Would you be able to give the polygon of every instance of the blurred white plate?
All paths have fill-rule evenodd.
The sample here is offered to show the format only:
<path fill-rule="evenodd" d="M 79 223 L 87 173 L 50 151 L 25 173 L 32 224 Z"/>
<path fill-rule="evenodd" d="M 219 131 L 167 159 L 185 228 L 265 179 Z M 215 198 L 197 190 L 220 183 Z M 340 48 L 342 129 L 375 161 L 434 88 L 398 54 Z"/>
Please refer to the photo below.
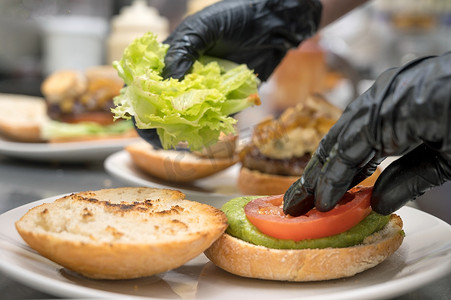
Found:
<path fill-rule="evenodd" d="M 219 208 L 224 203 L 232 198 L 240 195 L 236 185 L 236 181 L 238 177 L 240 165 L 236 164 L 218 173 L 196 181 L 192 183 L 173 183 L 153 177 L 142 171 L 133 163 L 130 156 L 127 151 L 123 150 L 110 155 L 104 162 L 105 169 L 112 175 L 134 186 L 143 186 L 159 188 L 167 188 L 176 189 L 184 193 L 187 199 L 191 199 L 209 204 Z"/>
<path fill-rule="evenodd" d="M 28 286 L 53 295 L 72 298 L 89 298 L 96 297 L 108 299 L 119 298 L 134 299 L 138 298 L 157 299 L 257 299 L 262 300 L 285 299 L 302 299 L 306 300 L 319 299 L 378 299 L 398 296 L 428 284 L 444 276 L 451 271 L 451 226 L 441 220 L 421 211 L 405 206 L 397 212 L 403 219 L 406 238 L 398 251 L 381 264 L 374 268 L 347 279 L 307 283 L 293 283 L 248 279 L 229 274 L 213 265 L 203 254 L 181 267 L 158 275 L 132 280 L 111 281 L 105 280 L 90 280 L 74 273 L 44 258 L 28 247 L 15 230 L 14 223 L 31 208 L 45 202 L 52 202 L 58 197 L 51 197 L 22 206 L 0 215 L 0 272 Z"/>
<path fill-rule="evenodd" d="M 40 161 L 80 162 L 85 161 L 103 160 L 109 155 L 120 150 L 125 146 L 139 140 L 138 138 L 132 138 L 112 140 L 59 143 L 23 143 L 10 141 L 0 137 L 0 154 L 12 157 L 29 160 Z"/>

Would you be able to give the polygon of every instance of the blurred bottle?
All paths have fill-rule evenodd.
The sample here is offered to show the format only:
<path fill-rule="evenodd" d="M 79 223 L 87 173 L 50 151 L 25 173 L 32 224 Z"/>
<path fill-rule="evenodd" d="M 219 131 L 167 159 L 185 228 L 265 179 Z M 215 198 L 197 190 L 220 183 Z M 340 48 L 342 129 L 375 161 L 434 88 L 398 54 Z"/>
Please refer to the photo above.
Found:
<path fill-rule="evenodd" d="M 108 54 L 107 63 L 110 64 L 115 60 L 119 60 L 122 56 L 124 50 L 134 39 L 141 36 L 145 33 L 150 31 L 157 35 L 159 41 L 163 41 L 169 34 L 169 22 L 165 17 L 160 16 L 156 8 L 147 6 L 145 1 L 141 0 L 134 0 L 131 6 L 128 6 L 121 9 L 120 14 L 112 18 L 111 25 L 111 31 L 107 42 Z"/>
<path fill-rule="evenodd" d="M 43 72 L 46 76 L 56 71 L 63 69 L 68 69 L 83 70 L 91 66 L 100 65 L 104 63 L 104 42 L 107 32 L 107 23 L 105 19 L 100 17 L 76 15 L 59 15 L 57 16 L 51 16 L 46 18 L 41 22 L 44 35 L 43 38 Z"/>

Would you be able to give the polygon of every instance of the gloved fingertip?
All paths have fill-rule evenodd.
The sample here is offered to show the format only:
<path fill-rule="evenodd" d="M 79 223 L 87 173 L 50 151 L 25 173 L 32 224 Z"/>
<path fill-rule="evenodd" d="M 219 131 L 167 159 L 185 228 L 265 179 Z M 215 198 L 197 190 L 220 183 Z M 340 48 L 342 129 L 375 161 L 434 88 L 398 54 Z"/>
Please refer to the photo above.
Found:
<path fill-rule="evenodd" d="M 193 56 L 188 54 L 184 51 L 178 51 L 174 50 L 174 52 L 168 52 L 165 57 L 165 65 L 161 73 L 163 78 L 166 79 L 172 78 L 177 79 L 183 79 L 186 74 L 191 68 L 196 58 Z"/>
<path fill-rule="evenodd" d="M 314 199 L 312 194 L 308 192 L 306 188 L 304 187 L 303 182 L 304 178 L 301 178 L 291 185 L 285 193 L 283 199 L 283 209 L 284 213 L 293 216 L 299 216 L 304 214 L 314 207 Z"/>
<path fill-rule="evenodd" d="M 136 128 L 136 130 L 139 136 L 152 146 L 155 149 L 159 150 L 163 149 L 163 147 L 159 137 L 156 131 L 156 129 L 140 129 Z"/>
<path fill-rule="evenodd" d="M 302 215 L 306 213 L 314 207 L 314 190 L 317 180 L 317 178 L 321 172 L 322 167 L 323 165 L 321 161 L 318 156 L 314 154 L 307 165 L 301 178 L 300 178 L 290 186 L 284 195 L 284 199 L 283 208 L 285 214 L 289 214 L 292 216 L 297 216 Z"/>
<path fill-rule="evenodd" d="M 183 79 L 186 73 L 188 72 L 189 68 L 183 64 L 179 64 L 175 65 L 171 63 L 172 64 L 166 64 L 162 71 L 161 76 L 165 79 L 173 78 L 175 79 L 179 79 L 179 80 Z"/>
<path fill-rule="evenodd" d="M 318 210 L 324 212 L 328 211 L 335 207 L 340 200 L 350 187 L 354 177 L 358 171 L 335 156 L 328 161 L 328 162 L 318 178 L 318 183 L 315 189 L 315 205 Z"/>
<path fill-rule="evenodd" d="M 372 210 L 379 214 L 384 215 L 389 215 L 399 209 L 407 203 L 409 199 L 403 198 L 399 198 L 397 193 L 393 193 L 389 192 L 383 187 L 378 189 L 376 185 L 373 189 L 371 200 L 371 206 Z"/>
<path fill-rule="evenodd" d="M 136 131 L 141 138 L 158 150 L 163 148 L 162 144 L 156 129 L 155 128 L 149 129 L 141 129 L 137 127 L 136 122 L 134 117 L 132 117 L 133 124 L 135 128 Z"/>
<path fill-rule="evenodd" d="M 328 184 L 319 184 L 315 191 L 315 206 L 319 211 L 324 212 L 329 211 L 334 208 L 346 191 L 343 192 L 339 190 Z"/>
<path fill-rule="evenodd" d="M 378 178 L 373 189 L 371 203 L 372 209 L 376 212 L 384 215 L 388 215 L 399 209 L 411 200 L 415 199 L 426 191 L 433 187 L 441 184 L 445 180 L 441 175 L 445 173 L 437 170 L 442 170 L 440 164 L 439 155 L 434 151 L 425 145 L 421 145 L 393 162 L 387 167 L 386 167 Z"/>

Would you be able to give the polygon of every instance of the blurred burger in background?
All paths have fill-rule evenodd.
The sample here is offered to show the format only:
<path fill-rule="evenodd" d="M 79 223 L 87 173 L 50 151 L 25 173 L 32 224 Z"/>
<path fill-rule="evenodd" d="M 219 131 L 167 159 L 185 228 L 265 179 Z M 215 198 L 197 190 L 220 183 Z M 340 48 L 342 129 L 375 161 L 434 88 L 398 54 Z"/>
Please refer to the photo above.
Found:
<path fill-rule="evenodd" d="M 41 129 L 42 138 L 50 142 L 62 142 L 120 138 L 137 136 L 131 121 L 122 120 L 114 121 L 111 109 L 114 105 L 113 98 L 119 95 L 124 83 L 112 66 L 94 66 L 87 69 L 83 72 L 75 70 L 60 70 L 49 75 L 42 84 L 41 91 L 45 99 L 47 107 L 47 113 L 50 121 L 45 123 Z"/>
<path fill-rule="evenodd" d="M 272 195 L 284 193 L 292 183 L 302 176 L 304 169 L 322 138 L 339 118 L 342 111 L 320 96 L 312 96 L 294 106 L 289 107 L 277 118 L 268 118 L 254 127 L 250 142 L 246 145 L 240 153 L 240 158 L 242 165 L 237 183 L 241 193 L 247 195 Z"/>
<path fill-rule="evenodd" d="M 298 179 L 303 175 L 304 170 L 318 146 L 321 140 L 338 120 L 342 114 L 342 110 L 332 104 L 321 95 L 315 94 L 300 102 L 296 105 L 288 108 L 277 118 L 271 117 L 261 122 L 254 127 L 250 141 L 240 150 L 240 160 L 242 164 L 237 182 L 238 190 L 245 195 L 276 195 L 283 194 Z M 358 185 L 373 186 L 381 171 L 379 167 L 371 176 L 362 181 Z"/>

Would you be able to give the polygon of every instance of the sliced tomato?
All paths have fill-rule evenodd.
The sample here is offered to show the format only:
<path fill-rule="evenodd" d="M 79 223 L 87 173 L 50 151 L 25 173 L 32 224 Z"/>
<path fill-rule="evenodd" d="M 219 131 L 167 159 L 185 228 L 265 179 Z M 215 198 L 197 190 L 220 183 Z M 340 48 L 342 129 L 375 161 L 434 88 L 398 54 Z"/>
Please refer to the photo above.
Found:
<path fill-rule="evenodd" d="M 68 123 L 72 123 L 91 122 L 99 124 L 104 126 L 113 124 L 114 122 L 113 116 L 111 113 L 105 112 L 83 112 L 85 113 L 75 114 L 71 115 L 64 118 L 63 117 L 63 121 Z"/>
<path fill-rule="evenodd" d="M 347 192 L 340 201 L 338 205 L 328 212 L 321 212 L 314 208 L 302 216 L 294 217 L 284 214 L 282 209 L 283 201 L 283 195 L 280 195 L 258 198 L 251 201 L 244 207 L 245 213 L 250 222 L 258 228 L 262 233 L 278 239 L 287 239 L 297 241 L 307 239 L 315 239 L 330 236 L 344 232 L 356 225 L 367 216 L 371 212 L 370 201 L 372 191 L 372 187 L 355 187 Z"/>

